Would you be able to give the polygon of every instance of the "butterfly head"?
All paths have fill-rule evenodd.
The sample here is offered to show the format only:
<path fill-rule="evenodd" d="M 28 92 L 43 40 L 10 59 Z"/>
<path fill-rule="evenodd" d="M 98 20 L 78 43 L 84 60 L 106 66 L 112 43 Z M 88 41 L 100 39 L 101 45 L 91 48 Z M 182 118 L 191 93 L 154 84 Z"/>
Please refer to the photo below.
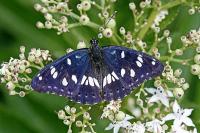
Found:
<path fill-rule="evenodd" d="M 93 40 L 90 40 L 91 47 L 96 48 L 94 47 L 98 47 L 99 43 L 99 41 L 95 39 L 91 39 Z"/>

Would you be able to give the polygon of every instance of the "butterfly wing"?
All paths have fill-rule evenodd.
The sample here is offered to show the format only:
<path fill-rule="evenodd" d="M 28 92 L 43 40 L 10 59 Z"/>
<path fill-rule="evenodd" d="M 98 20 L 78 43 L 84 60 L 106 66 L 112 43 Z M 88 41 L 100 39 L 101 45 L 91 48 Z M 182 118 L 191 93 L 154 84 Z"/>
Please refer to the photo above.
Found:
<path fill-rule="evenodd" d="M 81 49 L 83 50 L 78 50 L 70 53 L 62 57 L 50 64 L 40 71 L 38 75 L 34 78 L 33 77 L 32 83 L 31 85 L 34 90 L 41 92 L 56 94 L 61 96 L 65 96 L 77 102 L 84 103 L 92 104 L 95 103 L 100 102 L 101 99 L 99 95 L 99 87 L 97 90 L 97 86 L 90 86 L 82 84 L 82 80 L 87 76 L 87 77 L 91 74 L 93 70 L 92 69 L 91 64 L 88 53 L 88 49 Z M 94 83 L 94 80 L 92 83 L 91 78 L 89 78 L 90 84 Z M 95 82 L 97 82 L 97 78 L 95 78 Z"/>
<path fill-rule="evenodd" d="M 105 80 L 103 89 L 104 95 L 104 99 L 107 100 L 113 100 L 120 99 L 127 95 L 131 92 L 133 88 L 138 86 L 144 81 L 157 76 L 161 74 L 163 70 L 163 65 L 156 59 L 142 52 L 140 52 L 130 49 L 123 47 L 115 46 L 112 46 L 108 47 L 104 47 L 103 50 L 103 55 L 104 61 L 107 67 L 108 67 L 107 72 L 103 75 L 104 79 Z M 115 78 L 115 82 L 112 78 L 115 76 L 111 76 L 111 81 L 108 82 L 110 76 L 106 76 L 109 74 L 114 75 L 111 73 L 114 73 L 117 78 Z"/>

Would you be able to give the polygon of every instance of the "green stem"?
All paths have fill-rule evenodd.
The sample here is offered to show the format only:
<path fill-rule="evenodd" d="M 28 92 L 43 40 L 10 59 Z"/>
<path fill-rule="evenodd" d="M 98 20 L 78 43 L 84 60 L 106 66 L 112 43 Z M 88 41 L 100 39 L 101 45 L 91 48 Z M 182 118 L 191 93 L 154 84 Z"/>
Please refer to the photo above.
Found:
<path fill-rule="evenodd" d="M 161 7 L 159 10 L 156 10 L 156 8 L 154 8 L 149 17 L 147 21 L 147 24 L 143 27 L 145 28 L 142 28 L 138 34 L 138 38 L 142 40 L 147 32 L 149 28 L 150 28 L 154 21 L 156 17 L 156 16 L 159 12 L 159 11 L 168 9 L 179 5 L 186 2 L 185 0 L 175 0 L 173 1 L 168 3 L 162 6 Z"/>
<path fill-rule="evenodd" d="M 176 0 L 171 2 L 170 2 L 162 6 L 161 5 L 161 10 L 165 10 L 176 6 L 186 2 L 185 0 Z"/>
<path fill-rule="evenodd" d="M 153 23 L 155 19 L 158 12 L 158 10 L 154 9 L 153 10 L 150 15 L 147 21 L 147 24 L 143 27 L 145 28 L 142 28 L 138 34 L 138 38 L 142 40 L 144 37 L 146 33 Z"/>
<path fill-rule="evenodd" d="M 100 27 L 99 25 L 95 23 L 90 21 L 87 25 L 87 26 L 97 29 Z M 79 21 L 79 19 L 80 17 L 76 14 L 72 12 L 70 12 L 70 16 L 75 19 Z"/>

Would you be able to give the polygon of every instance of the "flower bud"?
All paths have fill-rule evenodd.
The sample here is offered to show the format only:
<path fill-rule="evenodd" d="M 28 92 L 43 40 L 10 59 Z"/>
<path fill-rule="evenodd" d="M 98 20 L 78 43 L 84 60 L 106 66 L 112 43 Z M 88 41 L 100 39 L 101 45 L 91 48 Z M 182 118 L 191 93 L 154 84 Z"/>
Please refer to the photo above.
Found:
<path fill-rule="evenodd" d="M 188 12 L 191 16 L 192 15 L 195 13 L 195 9 L 193 8 L 192 8 L 188 10 Z"/>
<path fill-rule="evenodd" d="M 87 48 L 86 47 L 86 45 L 84 41 L 79 41 L 79 43 L 77 45 L 77 49 Z"/>
<path fill-rule="evenodd" d="M 60 110 L 58 113 L 58 118 L 60 119 L 64 119 L 66 115 L 65 114 L 64 110 Z"/>
<path fill-rule="evenodd" d="M 63 123 L 66 125 L 70 125 L 72 123 L 68 120 L 64 120 Z"/>
<path fill-rule="evenodd" d="M 72 107 L 70 111 L 73 115 L 74 114 L 76 113 L 76 108 L 74 107 Z"/>
<path fill-rule="evenodd" d="M 26 95 L 24 91 L 20 91 L 19 94 L 20 97 L 24 97 Z"/>
<path fill-rule="evenodd" d="M 107 25 L 105 25 L 109 28 L 114 28 L 116 25 L 116 21 L 113 19 L 109 19 Z"/>
<path fill-rule="evenodd" d="M 183 89 L 186 90 L 189 88 L 189 84 L 188 83 L 184 83 L 182 86 Z"/>
<path fill-rule="evenodd" d="M 25 46 L 20 46 L 20 53 L 25 53 Z"/>
<path fill-rule="evenodd" d="M 90 20 L 87 15 L 81 15 L 79 20 L 81 24 L 86 25 L 88 24 Z"/>
<path fill-rule="evenodd" d="M 13 90 L 10 90 L 9 92 L 9 96 L 10 94 L 12 96 L 17 94 L 17 92 Z"/>
<path fill-rule="evenodd" d="M 36 27 L 40 29 L 44 28 L 44 24 L 42 22 L 38 21 L 36 24 Z"/>
<path fill-rule="evenodd" d="M 197 54 L 196 56 L 195 54 L 194 61 L 196 64 L 200 64 L 200 54 Z"/>
<path fill-rule="evenodd" d="M 53 26 L 51 22 L 50 21 L 46 21 L 45 24 L 45 26 L 47 29 L 51 29 Z"/>
<path fill-rule="evenodd" d="M 141 3 L 140 1 L 140 6 L 141 8 L 145 8 L 146 6 L 146 4 L 143 0 Z"/>
<path fill-rule="evenodd" d="M 167 43 L 170 44 L 172 43 L 172 38 L 171 37 L 167 37 Z"/>
<path fill-rule="evenodd" d="M 98 36 L 98 38 L 101 38 L 99 39 L 103 38 L 103 34 L 101 33 L 99 33 Z"/>
<path fill-rule="evenodd" d="M 49 21 L 53 19 L 52 15 L 48 13 L 47 13 L 44 15 L 45 19 Z"/>
<path fill-rule="evenodd" d="M 119 111 L 115 116 L 117 121 L 121 121 L 124 120 L 125 117 L 125 113 L 121 111 Z"/>
<path fill-rule="evenodd" d="M 191 66 L 191 73 L 194 75 L 199 75 L 200 73 L 200 66 L 197 64 L 195 64 Z"/>
<path fill-rule="evenodd" d="M 129 7 L 133 12 L 136 8 L 136 6 L 134 2 L 130 2 L 132 3 L 129 3 Z"/>
<path fill-rule="evenodd" d="M 109 28 L 105 28 L 107 29 L 104 29 L 103 33 L 104 37 L 108 38 L 112 37 L 113 33 L 111 29 Z"/>
<path fill-rule="evenodd" d="M 79 4 L 78 3 L 77 8 L 79 11 L 82 10 L 82 6 L 83 5 Z"/>
<path fill-rule="evenodd" d="M 83 123 L 82 122 L 78 120 L 77 122 L 76 120 L 76 126 L 78 127 L 82 127 L 83 125 Z"/>
<path fill-rule="evenodd" d="M 125 35 L 126 31 L 124 27 L 120 27 L 120 31 L 119 29 L 120 33 L 120 34 Z"/>
<path fill-rule="evenodd" d="M 34 7 L 36 11 L 40 11 L 42 8 L 43 7 L 39 4 L 35 4 Z"/>
<path fill-rule="evenodd" d="M 15 89 L 15 84 L 13 82 L 9 81 L 6 85 L 7 89 L 11 90 Z"/>
<path fill-rule="evenodd" d="M 175 52 L 176 55 L 179 56 L 183 55 L 183 50 L 179 49 L 176 49 Z"/>
<path fill-rule="evenodd" d="M 42 11 L 40 12 L 44 14 L 48 12 L 49 11 L 45 8 L 43 6 L 40 11 Z"/>
<path fill-rule="evenodd" d="M 71 110 L 70 106 L 66 105 L 68 106 L 65 106 L 65 110 L 69 115 Z"/>
<path fill-rule="evenodd" d="M 82 8 L 84 11 L 87 11 L 91 9 L 91 4 L 89 0 L 85 0 L 81 2 Z"/>
<path fill-rule="evenodd" d="M 84 118 L 88 120 L 92 119 L 91 118 L 89 113 L 87 112 L 86 111 L 83 115 Z"/>
<path fill-rule="evenodd" d="M 139 108 L 135 108 L 132 110 L 132 114 L 137 118 L 139 118 L 141 115 L 141 109 Z"/>
<path fill-rule="evenodd" d="M 173 92 L 174 94 L 177 98 L 181 98 L 184 94 L 184 92 L 182 88 L 175 88 Z"/>
<path fill-rule="evenodd" d="M 163 37 L 168 37 L 170 33 L 170 31 L 169 30 L 165 30 L 163 35 L 165 36 Z"/>
<path fill-rule="evenodd" d="M 181 73 L 182 75 L 182 70 L 180 69 L 176 69 L 174 73 L 175 77 L 180 77 Z"/>

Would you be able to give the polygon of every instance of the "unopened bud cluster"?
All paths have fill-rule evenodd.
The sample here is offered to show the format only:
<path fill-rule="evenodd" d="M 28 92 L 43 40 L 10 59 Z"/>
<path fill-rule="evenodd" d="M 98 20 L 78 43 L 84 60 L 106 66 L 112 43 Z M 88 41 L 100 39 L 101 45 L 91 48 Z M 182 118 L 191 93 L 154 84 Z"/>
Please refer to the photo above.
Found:
<path fill-rule="evenodd" d="M 5 62 L 1 65 L 0 72 L 1 83 L 6 85 L 6 87 L 8 90 L 10 95 L 19 95 L 20 97 L 24 97 L 26 93 L 27 93 L 32 90 L 30 83 L 32 79 L 31 80 L 30 74 L 32 73 L 32 69 L 37 68 L 35 69 L 40 69 L 44 66 L 43 65 L 52 60 L 48 50 L 32 49 L 31 50 L 28 54 L 28 56 L 25 55 L 25 47 L 21 45 L 20 50 L 19 59 L 10 58 L 9 62 Z"/>
<path fill-rule="evenodd" d="M 57 114 L 59 119 L 63 120 L 63 123 L 69 127 L 68 129 L 68 133 L 71 133 L 72 131 L 72 124 L 76 124 L 74 125 L 78 128 L 80 128 L 86 132 L 96 133 L 95 132 L 93 128 L 94 125 L 95 127 L 95 123 L 90 123 L 91 117 L 88 111 L 92 108 L 89 108 L 86 110 L 81 107 L 80 106 L 80 110 L 78 110 L 74 107 L 71 107 L 67 105 L 64 109 L 58 111 Z M 87 127 L 91 128 L 90 129 L 90 131 L 87 131 Z M 81 122 L 79 117 L 82 117 L 82 121 Z"/>

